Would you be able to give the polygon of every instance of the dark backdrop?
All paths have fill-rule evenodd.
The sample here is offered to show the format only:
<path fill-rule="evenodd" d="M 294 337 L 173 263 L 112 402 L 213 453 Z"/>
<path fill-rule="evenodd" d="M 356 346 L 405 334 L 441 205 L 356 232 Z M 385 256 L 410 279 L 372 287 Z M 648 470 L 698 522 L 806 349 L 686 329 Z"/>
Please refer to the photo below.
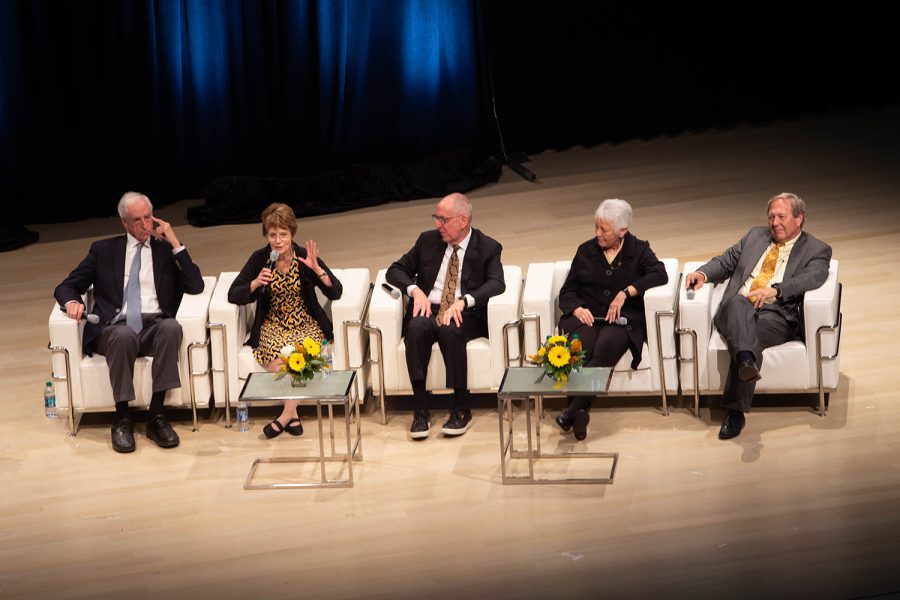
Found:
<path fill-rule="evenodd" d="M 0 2 L 0 189 L 5 224 L 56 221 L 112 214 L 115 201 L 125 189 L 145 190 L 158 204 L 201 195 L 208 182 L 222 176 L 301 177 L 370 161 L 399 164 L 454 148 L 497 155 L 497 130 L 491 109 L 492 89 L 507 150 L 530 151 L 643 137 L 897 102 L 896 39 L 887 10 L 844 6 L 841 13 L 783 8 L 782 4 L 703 8 L 594 2 L 519 2 L 448 0 L 243 1 L 233 0 L 23 0 Z"/>

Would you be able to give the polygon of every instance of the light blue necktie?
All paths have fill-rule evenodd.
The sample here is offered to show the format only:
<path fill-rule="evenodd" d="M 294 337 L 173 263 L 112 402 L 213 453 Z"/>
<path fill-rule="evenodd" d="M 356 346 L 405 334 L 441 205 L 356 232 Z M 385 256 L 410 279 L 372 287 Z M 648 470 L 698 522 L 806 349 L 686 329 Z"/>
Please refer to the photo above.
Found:
<path fill-rule="evenodd" d="M 139 334 L 142 329 L 141 302 L 140 275 L 141 265 L 141 256 L 143 244 L 138 243 L 135 255 L 132 262 L 129 274 L 129 280 L 125 290 L 126 306 L 127 311 L 126 318 L 126 324 Z"/>

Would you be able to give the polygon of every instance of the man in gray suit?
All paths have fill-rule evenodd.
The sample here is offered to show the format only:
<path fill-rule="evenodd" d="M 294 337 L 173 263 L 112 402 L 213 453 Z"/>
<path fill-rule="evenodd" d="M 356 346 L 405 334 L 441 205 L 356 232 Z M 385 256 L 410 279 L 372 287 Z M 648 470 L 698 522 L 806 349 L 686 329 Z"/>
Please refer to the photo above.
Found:
<path fill-rule="evenodd" d="M 719 439 L 730 439 L 740 434 L 745 424 L 744 413 L 749 412 L 765 348 L 802 338 L 802 305 L 805 292 L 819 287 L 826 281 L 832 252 L 831 247 L 802 230 L 805 220 L 805 203 L 795 194 L 781 193 L 768 200 L 768 227 L 754 227 L 732 247 L 685 277 L 686 288 L 700 289 L 706 282 L 720 283 L 730 278 L 714 320 L 715 326 L 726 341 L 731 359 L 721 405 L 728 410 L 719 433 Z"/>

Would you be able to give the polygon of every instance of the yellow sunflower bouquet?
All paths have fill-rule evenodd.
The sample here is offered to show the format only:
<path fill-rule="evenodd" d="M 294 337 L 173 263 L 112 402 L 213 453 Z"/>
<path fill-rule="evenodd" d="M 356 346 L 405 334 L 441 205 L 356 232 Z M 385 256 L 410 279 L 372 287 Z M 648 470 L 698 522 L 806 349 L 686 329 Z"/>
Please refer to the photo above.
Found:
<path fill-rule="evenodd" d="M 528 362 L 543 367 L 545 374 L 553 378 L 557 382 L 553 387 L 557 389 L 567 382 L 571 373 L 580 370 L 584 363 L 585 353 L 582 344 L 577 335 L 573 335 L 571 339 L 566 335 L 547 336 L 544 343 L 535 354 L 528 356 Z"/>
<path fill-rule="evenodd" d="M 280 352 L 283 363 L 276 380 L 280 379 L 287 375 L 291 376 L 293 385 L 304 386 L 306 381 L 311 380 L 317 372 L 330 368 L 328 360 L 322 356 L 323 347 L 327 344 L 327 340 L 318 342 L 307 336 L 301 343 L 294 345 L 285 345 Z"/>

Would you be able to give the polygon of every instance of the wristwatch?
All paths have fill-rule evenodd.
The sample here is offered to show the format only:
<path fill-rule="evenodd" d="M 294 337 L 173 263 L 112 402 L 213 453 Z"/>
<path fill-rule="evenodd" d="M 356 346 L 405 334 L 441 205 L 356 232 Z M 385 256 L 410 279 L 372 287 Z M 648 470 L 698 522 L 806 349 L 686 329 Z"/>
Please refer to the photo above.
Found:
<path fill-rule="evenodd" d="M 776 295 L 775 298 L 778 299 L 782 299 L 783 295 L 779 282 L 771 286 L 776 291 Z"/>

